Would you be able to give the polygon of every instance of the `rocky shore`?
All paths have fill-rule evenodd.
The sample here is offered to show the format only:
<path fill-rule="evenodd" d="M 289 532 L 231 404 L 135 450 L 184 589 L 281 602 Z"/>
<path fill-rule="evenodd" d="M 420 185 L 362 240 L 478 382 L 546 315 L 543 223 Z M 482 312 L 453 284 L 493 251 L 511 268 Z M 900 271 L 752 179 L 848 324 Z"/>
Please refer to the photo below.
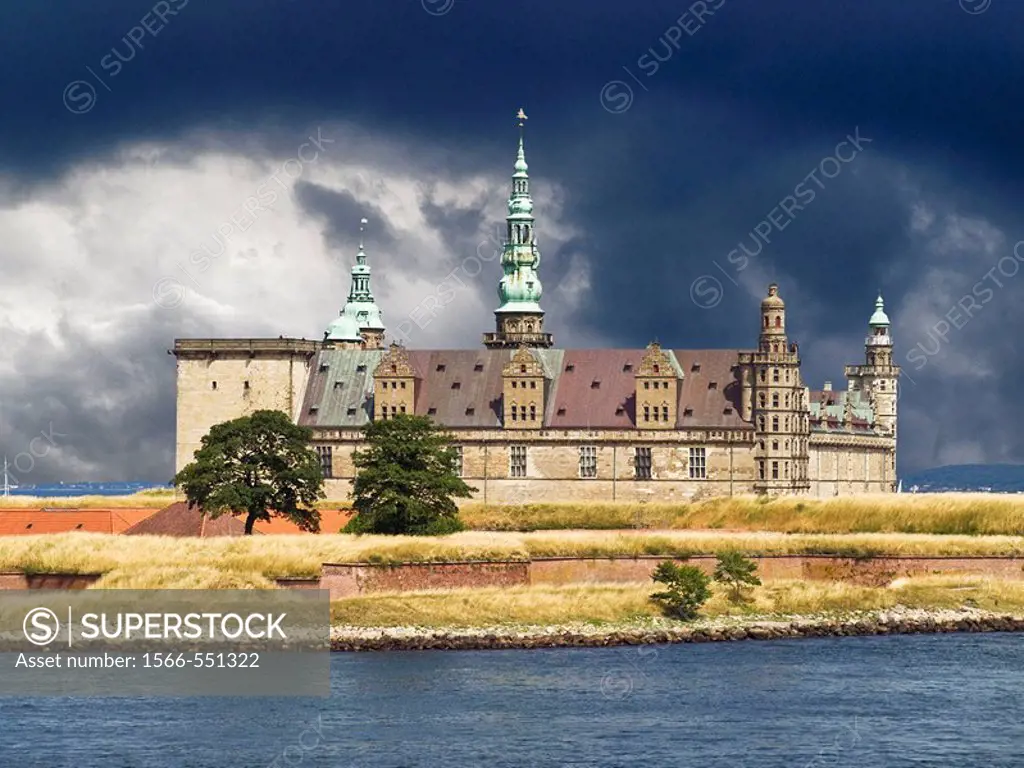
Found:
<path fill-rule="evenodd" d="M 532 626 L 472 628 L 434 628 L 400 627 L 376 628 L 337 626 L 331 630 L 331 651 L 443 650 L 523 649 L 565 647 L 597 647 L 818 637 L 964 632 L 1024 632 L 1024 616 L 995 613 L 973 609 L 927 611 L 895 609 L 835 616 L 750 617 L 702 620 L 686 623 L 667 620 L 654 620 L 642 624 L 597 626 L 591 625 Z"/>

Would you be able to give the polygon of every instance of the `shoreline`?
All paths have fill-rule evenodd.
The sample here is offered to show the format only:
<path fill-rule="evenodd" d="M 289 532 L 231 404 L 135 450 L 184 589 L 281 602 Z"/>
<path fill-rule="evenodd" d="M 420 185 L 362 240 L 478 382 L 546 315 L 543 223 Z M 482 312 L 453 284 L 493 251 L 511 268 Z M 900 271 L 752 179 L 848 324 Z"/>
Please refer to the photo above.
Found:
<path fill-rule="evenodd" d="M 900 609 L 830 616 L 734 617 L 683 622 L 661 619 L 641 624 L 597 626 L 591 625 L 519 626 L 429 628 L 409 627 L 384 627 L 374 628 L 339 626 L 331 628 L 331 652 L 435 650 L 522 650 L 546 648 L 580 648 L 807 638 L 975 632 L 1024 632 L 1024 615 L 966 608 L 959 610 L 940 610 Z"/>

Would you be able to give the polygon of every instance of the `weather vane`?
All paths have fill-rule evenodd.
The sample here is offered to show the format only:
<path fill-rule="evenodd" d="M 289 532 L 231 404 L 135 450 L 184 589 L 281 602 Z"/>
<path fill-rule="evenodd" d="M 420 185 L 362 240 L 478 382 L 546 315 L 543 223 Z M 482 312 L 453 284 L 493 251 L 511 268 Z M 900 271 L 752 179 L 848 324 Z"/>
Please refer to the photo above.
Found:
<path fill-rule="evenodd" d="M 516 116 L 519 121 L 519 127 L 522 128 L 524 127 L 524 121 L 528 119 L 528 117 L 522 108 L 520 108 Z"/>
<path fill-rule="evenodd" d="M 363 234 L 365 229 L 365 225 L 368 223 L 368 219 L 364 217 L 360 221 L 360 242 L 359 246 L 361 251 L 363 249 L 364 239 Z"/>

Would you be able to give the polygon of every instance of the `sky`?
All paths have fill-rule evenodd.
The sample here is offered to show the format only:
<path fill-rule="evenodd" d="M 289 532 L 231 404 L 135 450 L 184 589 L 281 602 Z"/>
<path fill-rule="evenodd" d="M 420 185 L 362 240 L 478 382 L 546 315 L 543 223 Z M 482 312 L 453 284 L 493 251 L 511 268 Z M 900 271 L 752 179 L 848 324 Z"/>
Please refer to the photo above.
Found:
<path fill-rule="evenodd" d="M 756 347 L 759 301 L 773 280 L 787 302 L 789 335 L 800 345 L 804 380 L 813 388 L 844 386 L 843 366 L 864 361 L 863 339 L 879 290 L 891 318 L 901 376 L 899 472 L 949 464 L 1024 461 L 1024 403 L 1018 394 L 1024 359 L 1016 334 L 1024 322 L 1024 148 L 1019 129 L 1024 53 L 1017 43 L 1024 5 L 1014 0 L 705 0 L 693 3 L 652 0 L 631 7 L 605 0 L 490 2 L 479 0 L 142 0 L 102 0 L 88 4 L 35 0 L 0 8 L 0 48 L 7 53 L 0 81 L 0 445 L 20 483 L 89 480 L 169 481 L 174 471 L 175 337 L 320 337 L 344 303 L 363 216 L 375 295 L 393 336 L 418 348 L 471 348 L 492 328 L 499 268 L 493 245 L 502 224 L 517 140 L 516 111 L 523 107 L 548 329 L 560 347 L 642 347 L 654 339 L 675 348 Z"/>

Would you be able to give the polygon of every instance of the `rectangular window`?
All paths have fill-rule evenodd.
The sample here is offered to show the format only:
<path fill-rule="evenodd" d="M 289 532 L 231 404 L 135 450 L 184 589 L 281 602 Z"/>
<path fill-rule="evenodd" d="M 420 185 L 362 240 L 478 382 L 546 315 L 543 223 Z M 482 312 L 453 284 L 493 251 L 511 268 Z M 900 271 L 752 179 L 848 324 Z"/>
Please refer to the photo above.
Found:
<path fill-rule="evenodd" d="M 454 446 L 456 457 L 455 465 L 456 473 L 459 477 L 464 477 L 464 459 L 463 446 L 459 445 Z"/>
<path fill-rule="evenodd" d="M 643 419 L 646 423 L 650 421 L 650 408 L 648 404 L 643 407 Z"/>
<path fill-rule="evenodd" d="M 333 450 L 331 446 L 317 446 L 316 449 L 320 462 L 321 473 L 324 478 L 333 478 Z"/>
<path fill-rule="evenodd" d="M 526 477 L 527 467 L 527 447 L 524 445 L 512 445 L 510 448 L 510 460 L 509 475 L 513 478 L 522 478 Z"/>
<path fill-rule="evenodd" d="M 652 449 L 649 447 L 637 447 L 635 450 L 635 457 L 634 461 L 635 471 L 635 479 L 642 480 L 650 480 L 652 477 Z"/>
<path fill-rule="evenodd" d="M 698 448 L 692 447 L 689 450 L 689 475 L 690 479 L 706 479 L 706 449 L 702 447 Z"/>
<path fill-rule="evenodd" d="M 666 422 L 669 420 L 669 411 L 668 406 L 662 406 L 662 420 Z"/>
<path fill-rule="evenodd" d="M 778 461 L 772 461 L 772 479 L 779 480 L 779 472 Z"/>
<path fill-rule="evenodd" d="M 758 460 L 759 480 L 765 480 L 765 464 L 764 460 Z"/>
<path fill-rule="evenodd" d="M 579 451 L 579 476 L 584 479 L 597 477 L 597 459 L 596 446 L 580 446 Z"/>
<path fill-rule="evenodd" d="M 536 405 L 530 404 L 530 421 L 536 421 L 537 416 L 536 409 Z"/>
<path fill-rule="evenodd" d="M 516 404 L 512 404 L 510 408 L 511 421 L 518 421 L 518 412 Z"/>
<path fill-rule="evenodd" d="M 526 421 L 526 406 L 524 405 L 520 407 L 520 420 L 522 421 Z"/>

